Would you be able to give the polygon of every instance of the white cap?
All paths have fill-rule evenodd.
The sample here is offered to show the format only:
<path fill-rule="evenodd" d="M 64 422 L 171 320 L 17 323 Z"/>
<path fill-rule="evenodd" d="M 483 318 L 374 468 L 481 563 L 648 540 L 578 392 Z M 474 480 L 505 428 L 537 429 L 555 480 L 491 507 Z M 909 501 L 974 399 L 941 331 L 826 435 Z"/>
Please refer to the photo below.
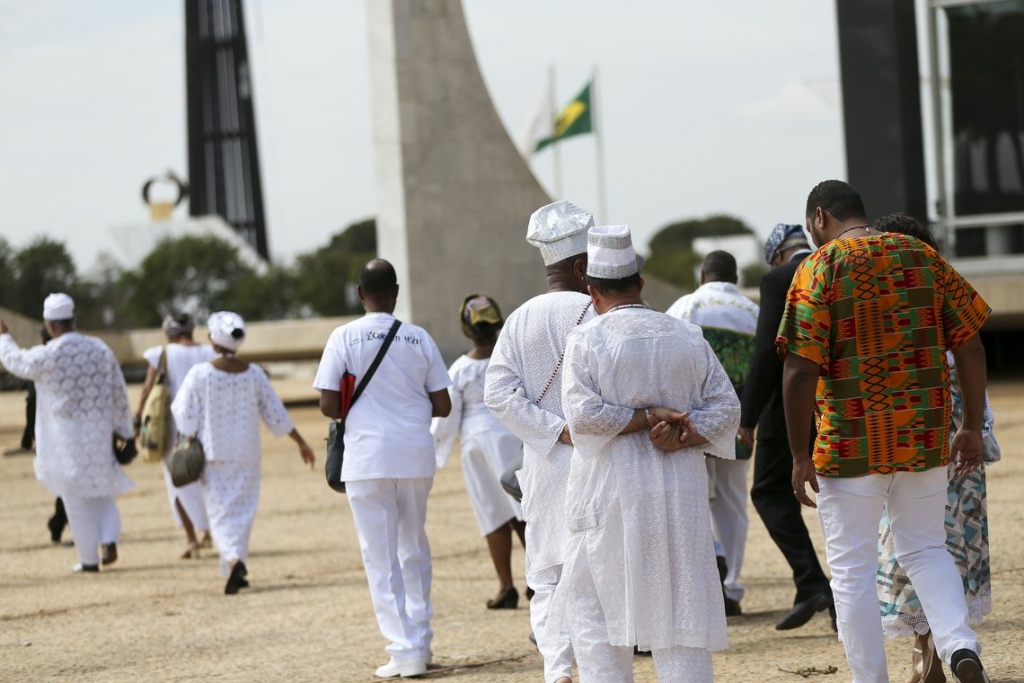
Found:
<path fill-rule="evenodd" d="M 615 226 L 597 226 L 590 229 L 588 235 L 588 256 L 587 275 L 595 278 L 617 280 L 637 274 L 639 270 L 637 259 L 632 243 L 630 230 L 627 224 Z"/>
<path fill-rule="evenodd" d="M 222 311 L 213 313 L 209 319 L 207 325 L 210 337 L 214 344 L 230 351 L 237 351 L 245 339 L 245 324 L 241 316 L 232 312 Z"/>
<path fill-rule="evenodd" d="M 74 318 L 74 301 L 70 296 L 64 293 L 52 293 L 45 298 L 43 308 L 43 319 L 49 321 L 68 320 Z"/>
<path fill-rule="evenodd" d="M 560 200 L 535 210 L 529 221 L 527 240 L 530 244 L 540 249 L 545 265 L 551 265 L 567 258 L 587 252 L 587 230 L 593 226 L 593 217 L 590 213 L 566 200 Z"/>

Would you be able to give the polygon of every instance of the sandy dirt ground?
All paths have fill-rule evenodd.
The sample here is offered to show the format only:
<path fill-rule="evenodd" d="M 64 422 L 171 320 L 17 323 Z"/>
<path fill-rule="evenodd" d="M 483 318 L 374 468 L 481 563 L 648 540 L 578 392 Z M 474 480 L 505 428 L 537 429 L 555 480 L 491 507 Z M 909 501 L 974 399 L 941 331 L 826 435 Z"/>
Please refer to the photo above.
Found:
<path fill-rule="evenodd" d="M 145 681 L 373 681 L 373 669 L 387 660 L 374 618 L 347 501 L 325 486 L 319 461 L 315 471 L 304 468 L 290 439 L 275 440 L 265 434 L 261 503 L 254 527 L 249 564 L 252 589 L 226 597 L 213 550 L 198 560 L 180 561 L 185 536 L 173 527 L 159 467 L 138 462 L 127 468 L 137 487 L 118 500 L 123 519 L 119 562 L 98 575 L 71 575 L 74 549 L 51 545 L 45 524 L 54 502 L 34 479 L 30 457 L 6 457 L 0 466 L 0 681 L 134 682 Z M 542 683 L 540 658 L 529 640 L 528 610 L 487 611 L 483 603 L 498 589 L 485 544 L 477 532 L 456 458 L 438 474 L 430 499 L 428 531 L 433 549 L 436 665 L 429 677 L 468 683 L 497 681 Z M 792 602 L 793 588 L 785 563 L 751 507 L 751 525 L 743 577 L 747 590 L 743 616 L 729 619 L 730 648 L 714 656 L 716 681 L 803 681 L 797 670 L 836 668 L 834 675 L 811 676 L 809 680 L 850 681 L 843 653 L 823 613 L 799 630 L 777 633 L 772 626 Z M 1024 681 L 1024 495 L 1024 384 L 997 384 L 990 390 L 1005 460 L 989 470 L 989 492 L 995 608 L 979 632 L 993 682 Z M 23 394 L 0 394 L 0 448 L 16 445 L 22 424 Z M 313 408 L 296 408 L 291 415 L 323 459 L 325 423 Z M 892 682 L 903 681 L 909 673 L 910 639 L 887 641 Z M 636 681 L 656 681 L 650 658 L 635 659 Z M 514 562 L 519 590 L 524 589 L 522 550 L 517 547 Z M 807 510 L 807 520 L 815 538 L 820 539 L 815 516 Z"/>

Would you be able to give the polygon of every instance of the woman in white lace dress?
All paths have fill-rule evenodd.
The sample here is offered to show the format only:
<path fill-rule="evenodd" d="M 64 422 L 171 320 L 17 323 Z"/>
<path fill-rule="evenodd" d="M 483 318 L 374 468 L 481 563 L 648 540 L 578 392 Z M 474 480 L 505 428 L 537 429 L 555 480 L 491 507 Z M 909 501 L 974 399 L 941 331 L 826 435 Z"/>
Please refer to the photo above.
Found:
<path fill-rule="evenodd" d="M 194 366 L 187 374 L 171 408 L 180 435 L 197 437 L 204 449 L 206 463 L 200 483 L 214 541 L 219 553 L 222 574 L 228 577 L 224 593 L 233 594 L 248 586 L 246 562 L 252 526 L 259 498 L 261 450 L 259 424 L 261 417 L 275 436 L 289 435 L 298 445 L 301 459 L 312 466 L 315 461 L 314 453 L 293 425 L 282 402 L 261 369 L 237 358 L 235 354 L 245 339 L 244 321 L 235 313 L 217 312 L 207 322 L 211 340 L 218 357 L 210 362 Z"/>
<path fill-rule="evenodd" d="M 143 356 L 149 365 L 135 421 L 137 435 L 141 421 L 141 415 L 150 392 L 156 381 L 162 357 L 166 354 L 165 360 L 167 388 L 172 400 L 176 396 L 187 373 L 195 365 L 213 360 L 217 354 L 209 344 L 196 344 L 193 338 L 195 323 L 189 314 L 178 314 L 165 316 L 162 328 L 168 340 L 168 344 L 155 346 L 144 351 Z M 198 559 L 201 546 L 210 547 L 209 523 L 199 482 L 180 487 L 174 487 L 166 462 L 162 468 L 171 510 L 176 526 L 185 530 L 188 542 L 181 559 Z M 172 419 L 168 443 L 175 444 L 176 432 Z M 201 542 L 195 530 L 206 531 Z"/>
<path fill-rule="evenodd" d="M 432 426 L 438 467 L 445 467 L 451 454 L 457 436 L 460 440 L 461 462 L 468 495 L 481 535 L 485 537 L 499 580 L 498 594 L 486 602 L 488 609 L 513 609 L 518 606 L 519 594 L 513 583 L 511 564 L 514 530 L 525 547 L 525 526 L 520 506 L 501 487 L 500 476 L 519 455 L 523 444 L 493 416 L 483 402 L 485 375 L 503 320 L 500 310 L 494 300 L 481 295 L 472 295 L 463 302 L 460 318 L 464 334 L 474 342 L 474 348 L 456 360 L 450 368 L 452 409 L 448 418 L 435 418 Z"/>

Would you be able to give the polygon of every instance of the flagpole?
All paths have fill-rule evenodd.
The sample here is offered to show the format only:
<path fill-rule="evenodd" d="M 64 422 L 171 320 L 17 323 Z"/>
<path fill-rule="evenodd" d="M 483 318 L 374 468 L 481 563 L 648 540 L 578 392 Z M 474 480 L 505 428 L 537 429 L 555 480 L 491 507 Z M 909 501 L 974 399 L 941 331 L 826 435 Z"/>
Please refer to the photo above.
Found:
<path fill-rule="evenodd" d="M 601 224 L 606 223 L 607 219 L 606 184 L 604 150 L 601 121 L 598 111 L 599 92 L 598 81 L 598 68 L 595 64 L 593 71 L 591 90 L 591 114 L 595 137 L 598 196 L 598 205 Z"/>
<path fill-rule="evenodd" d="M 553 140 L 552 144 L 554 173 L 555 200 L 559 200 L 564 198 L 563 191 L 563 185 L 562 170 L 560 154 L 560 148 L 557 140 Z M 550 119 L 552 128 L 551 133 L 553 136 L 557 111 L 556 76 L 554 63 L 549 64 L 549 89 Z"/>

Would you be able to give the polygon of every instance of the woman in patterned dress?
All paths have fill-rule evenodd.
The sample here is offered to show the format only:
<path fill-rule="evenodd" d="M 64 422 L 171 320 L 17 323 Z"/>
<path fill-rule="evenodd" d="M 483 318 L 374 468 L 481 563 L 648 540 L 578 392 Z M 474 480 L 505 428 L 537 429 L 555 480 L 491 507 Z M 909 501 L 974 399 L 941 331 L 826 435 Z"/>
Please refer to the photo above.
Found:
<path fill-rule="evenodd" d="M 1000 449 L 993 432 L 994 420 L 986 395 L 983 429 L 984 463 L 969 474 L 957 475 L 951 458 L 948 471 L 949 481 L 945 523 L 947 535 L 946 544 L 960 572 L 972 626 L 978 625 L 991 610 L 991 579 L 989 553 L 985 466 L 1000 460 Z M 881 553 L 878 577 L 878 591 L 884 631 L 889 639 L 908 634 L 915 637 L 911 675 L 907 683 L 941 683 L 946 680 L 922 605 L 904 569 L 896 559 L 896 550 L 890 530 L 888 515 L 884 514 L 880 526 L 880 541 Z M 937 250 L 937 245 L 932 235 L 914 219 L 904 214 L 890 214 L 879 219 L 875 224 L 879 230 L 904 234 L 914 237 Z M 952 435 L 959 428 L 962 418 L 962 402 L 955 365 L 951 354 L 947 352 L 947 359 L 950 369 Z"/>
<path fill-rule="evenodd" d="M 218 312 L 211 316 L 208 323 L 210 338 L 218 357 L 211 361 L 194 366 L 185 377 L 171 408 L 179 435 L 197 437 L 203 447 L 206 459 L 201 485 L 214 542 L 220 554 L 221 573 L 228 577 L 224 593 L 233 594 L 248 586 L 246 562 L 252 526 L 259 498 L 261 452 L 259 422 L 261 417 L 275 436 L 289 435 L 298 445 L 302 461 L 313 466 L 316 456 L 293 425 L 281 400 L 274 391 L 266 375 L 259 367 L 238 359 L 235 354 L 245 339 L 244 321 L 236 313 Z"/>

